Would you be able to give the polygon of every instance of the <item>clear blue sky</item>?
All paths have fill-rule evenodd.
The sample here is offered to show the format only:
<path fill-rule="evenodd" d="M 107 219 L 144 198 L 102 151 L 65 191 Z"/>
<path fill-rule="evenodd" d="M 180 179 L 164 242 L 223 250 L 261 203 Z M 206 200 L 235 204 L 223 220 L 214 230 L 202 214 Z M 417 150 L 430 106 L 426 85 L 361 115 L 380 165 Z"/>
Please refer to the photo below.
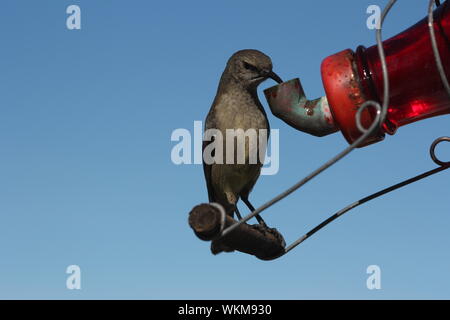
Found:
<path fill-rule="evenodd" d="M 450 298 L 450 229 L 449 173 L 445 172 L 364 205 L 330 225 L 283 258 L 268 263 L 241 253 L 210 255 L 209 244 L 196 238 L 187 223 L 188 213 L 193 206 L 208 199 L 201 165 L 174 165 L 170 158 L 172 131 L 177 128 L 193 129 L 194 120 L 203 120 L 207 114 L 226 61 L 233 52 L 245 48 L 258 48 L 272 57 L 275 70 L 284 80 L 300 77 L 309 99 L 324 95 L 319 69 L 322 59 L 340 50 L 374 44 L 375 34 L 366 27 L 366 8 L 372 4 L 385 5 L 387 1 L 376 0 L 320 1 L 244 1 L 44 0 L 34 1 L 2 0 L 0 6 L 0 298 L 51 298 L 74 299 L 109 298 L 164 299 L 231 298 L 235 299 L 368 298 Z M 404 127 L 381 143 L 358 150 L 303 188 L 263 214 L 267 222 L 281 231 L 289 242 L 347 203 L 435 166 L 428 156 L 429 145 L 438 136 L 449 135 L 449 116 L 426 120 Z M 293 184 L 346 146 L 346 142 L 339 133 L 325 138 L 316 138 L 294 130 L 270 114 L 271 127 L 280 130 L 280 169 L 277 175 L 261 177 L 250 198 L 258 205 Z M 428 0 L 399 1 L 387 21 L 384 37 L 392 36 L 425 16 Z M 82 12 L 82 31 L 69 31 L 66 27 L 66 7 L 72 4 L 80 5 Z M 82 272 L 82 290 L 66 290 L 66 267 L 73 264 L 80 265 Z M 368 290 L 366 268 L 373 264 L 380 265 L 382 273 L 382 290 Z M 450 158 L 450 150 L 443 145 L 439 150 L 440 156 Z M 267 80 L 259 89 L 275 84 Z"/>

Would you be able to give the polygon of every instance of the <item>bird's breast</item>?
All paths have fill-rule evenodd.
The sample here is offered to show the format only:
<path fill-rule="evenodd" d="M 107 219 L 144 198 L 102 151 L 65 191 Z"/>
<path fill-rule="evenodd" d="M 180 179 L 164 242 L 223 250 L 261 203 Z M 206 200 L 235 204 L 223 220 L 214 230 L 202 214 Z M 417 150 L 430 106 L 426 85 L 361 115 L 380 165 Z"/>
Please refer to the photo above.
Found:
<path fill-rule="evenodd" d="M 255 102 L 253 98 L 243 95 L 238 95 L 224 94 L 215 107 L 215 114 L 217 129 L 223 131 L 227 129 L 244 129 L 242 130 L 254 129 L 258 130 L 263 129 L 268 129 L 269 126 L 267 118 L 259 103 Z"/>
<path fill-rule="evenodd" d="M 266 149 L 266 144 L 269 134 L 269 125 L 265 114 L 261 107 L 251 99 L 242 98 L 240 99 L 234 95 L 224 95 L 214 107 L 214 121 L 210 122 L 209 129 L 217 129 L 222 133 L 223 161 L 229 164 L 237 164 L 239 166 L 232 170 L 236 172 L 247 169 L 239 167 L 242 164 L 254 164 L 260 166 L 264 161 L 264 157 Z M 233 159 L 230 163 L 226 159 Z M 234 152 L 230 153 L 231 149 Z"/>

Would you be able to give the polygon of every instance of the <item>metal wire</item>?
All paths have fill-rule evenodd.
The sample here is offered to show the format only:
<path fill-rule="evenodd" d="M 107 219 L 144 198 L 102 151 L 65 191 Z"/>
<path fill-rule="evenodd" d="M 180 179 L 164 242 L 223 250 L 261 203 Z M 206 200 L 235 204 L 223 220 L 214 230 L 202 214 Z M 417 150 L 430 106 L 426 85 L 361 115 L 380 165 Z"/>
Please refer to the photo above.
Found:
<path fill-rule="evenodd" d="M 365 203 L 381 196 L 408 185 L 445 170 L 450 167 L 450 162 L 443 162 L 438 159 L 434 153 L 434 149 L 436 145 L 443 141 L 450 141 L 450 137 L 442 137 L 435 140 L 432 145 L 430 149 L 431 156 L 436 163 L 442 163 L 439 167 L 423 173 L 394 185 L 379 191 L 361 199 L 343 208 L 315 227 L 309 231 L 304 235 L 287 247 L 282 255 L 286 254 L 288 252 L 293 249 L 315 233 L 345 213 Z"/>
<path fill-rule="evenodd" d="M 390 0 L 382 12 L 380 19 L 380 28 L 376 30 L 376 41 L 382 69 L 384 88 L 382 105 L 375 101 L 367 101 L 360 106 L 356 115 L 356 122 L 358 129 L 364 134 L 351 145 L 294 185 L 258 208 L 235 224 L 225 229 L 222 233 L 220 237 L 227 235 L 239 226 L 292 193 L 346 156 L 380 128 L 385 119 L 389 102 L 389 81 L 385 55 L 383 47 L 381 34 L 382 28 L 385 18 L 392 7 L 396 2 L 396 0 Z M 346 206 L 322 222 L 286 247 L 283 253 L 273 259 L 283 256 L 324 227 L 347 212 L 367 202 L 398 189 L 450 168 L 450 161 L 445 162 L 440 160 L 435 153 L 436 146 L 440 143 L 444 141 L 450 142 L 450 137 L 442 137 L 435 140 L 430 147 L 430 155 L 432 159 L 439 167 L 423 173 L 372 194 Z M 433 25 L 433 4 L 440 5 L 440 1 L 430 0 L 428 11 L 428 24 L 430 32 L 430 36 L 437 67 L 444 86 L 450 97 L 450 88 L 442 64 L 438 50 Z M 361 113 L 370 106 L 376 109 L 376 118 L 368 129 L 364 128 L 361 123 Z"/>
<path fill-rule="evenodd" d="M 430 0 L 428 8 L 428 24 L 431 41 L 432 47 L 436 62 L 436 65 L 442 81 L 447 92 L 450 96 L 450 87 L 446 76 L 444 70 L 441 59 L 436 40 L 435 31 L 434 33 L 433 8 L 433 0 Z"/>
<path fill-rule="evenodd" d="M 433 161 L 437 164 L 441 166 L 446 166 L 450 165 L 450 161 L 444 162 L 438 159 L 436 155 L 435 154 L 435 149 L 438 144 L 444 141 L 450 142 L 450 137 L 442 137 L 434 141 L 430 148 L 430 155 Z"/>

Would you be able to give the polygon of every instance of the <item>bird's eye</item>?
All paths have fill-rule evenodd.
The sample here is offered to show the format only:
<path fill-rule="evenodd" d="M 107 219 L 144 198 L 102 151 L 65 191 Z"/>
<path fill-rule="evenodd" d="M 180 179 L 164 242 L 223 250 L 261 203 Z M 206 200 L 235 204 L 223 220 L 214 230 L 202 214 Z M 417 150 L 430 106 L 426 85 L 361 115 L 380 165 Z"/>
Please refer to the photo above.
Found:
<path fill-rule="evenodd" d="M 253 72 L 258 72 L 258 68 L 246 62 L 244 62 L 244 68 L 248 70 L 255 71 Z"/>

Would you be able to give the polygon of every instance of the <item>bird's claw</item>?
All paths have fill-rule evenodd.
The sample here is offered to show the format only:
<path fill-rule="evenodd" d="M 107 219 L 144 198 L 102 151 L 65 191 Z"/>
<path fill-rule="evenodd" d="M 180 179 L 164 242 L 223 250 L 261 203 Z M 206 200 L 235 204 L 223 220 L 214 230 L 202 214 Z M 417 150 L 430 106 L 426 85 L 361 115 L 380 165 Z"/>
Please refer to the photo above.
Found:
<path fill-rule="evenodd" d="M 272 228 L 268 227 L 264 222 L 258 224 L 252 225 L 253 228 L 259 231 L 264 234 L 269 233 L 273 235 L 279 242 L 282 247 L 286 247 L 286 243 L 283 237 L 279 231 L 275 228 Z"/>

